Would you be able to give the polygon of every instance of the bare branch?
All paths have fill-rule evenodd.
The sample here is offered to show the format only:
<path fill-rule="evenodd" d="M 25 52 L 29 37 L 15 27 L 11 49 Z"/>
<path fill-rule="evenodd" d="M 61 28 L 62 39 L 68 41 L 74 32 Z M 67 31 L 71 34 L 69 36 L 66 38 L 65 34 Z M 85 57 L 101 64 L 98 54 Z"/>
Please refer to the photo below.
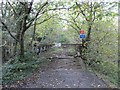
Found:
<path fill-rule="evenodd" d="M 72 7 L 67 8 L 64 7 L 60 8 L 56 8 L 48 9 L 40 13 L 44 13 L 49 11 L 62 10 L 63 9 L 68 10 L 72 8 Z"/>
<path fill-rule="evenodd" d="M 13 11 L 15 15 L 16 17 L 17 15 L 17 14 L 14 8 L 8 0 L 7 1 L 8 3 L 13 10 Z"/>
<path fill-rule="evenodd" d="M 28 15 L 31 11 L 34 0 L 31 0 L 29 10 L 28 11 Z"/>
<path fill-rule="evenodd" d="M 27 23 L 28 24 L 27 27 L 28 28 L 31 26 L 35 19 L 39 19 L 37 18 L 40 12 L 42 13 L 40 14 L 43 14 L 49 11 L 59 10 L 63 9 L 67 9 L 68 10 L 72 8 L 73 7 L 65 8 L 66 7 L 58 8 L 49 9 L 42 11 L 44 12 L 41 12 L 43 8 L 47 5 L 48 5 L 48 2 L 45 2 L 41 8 L 40 6 L 40 8 L 36 14 L 34 18 Z M 39 18 L 40 18 L 40 17 L 39 16 Z"/>
<path fill-rule="evenodd" d="M 19 0 L 18 0 L 21 5 L 25 6 L 25 3 L 24 3 Z"/>
<path fill-rule="evenodd" d="M 73 21 L 75 26 L 80 30 L 81 29 L 77 24 L 74 18 L 71 16 L 71 17 Z"/>
<path fill-rule="evenodd" d="M 92 21 L 96 20 L 95 19 L 96 11 L 94 9 L 93 16 L 93 20 Z"/>
<path fill-rule="evenodd" d="M 76 21 L 77 17 L 81 14 L 80 13 L 79 11 L 75 18 Z"/>
<path fill-rule="evenodd" d="M 64 20 L 73 24 L 75 23 L 71 21 L 66 19 L 60 18 L 58 19 Z"/>
<path fill-rule="evenodd" d="M 80 27 L 79 28 L 74 24 L 75 23 L 66 19 L 63 19 L 63 18 L 59 18 L 68 22 L 70 22 L 71 24 L 69 24 L 74 29 L 76 30 L 77 33 L 79 34 L 79 31 L 78 30 L 80 30 Z M 75 25 L 76 27 L 72 26 Z M 73 25 L 71 25 L 72 23 Z M 76 27 L 77 27 L 77 28 Z"/>
<path fill-rule="evenodd" d="M 79 7 L 80 11 L 85 18 L 87 22 L 87 17 L 84 12 L 81 8 L 81 7 L 76 1 L 76 5 Z"/>
<path fill-rule="evenodd" d="M 50 17 L 45 19 L 42 21 L 38 23 L 37 22 L 36 25 L 37 25 L 41 24 L 47 21 L 53 17 L 55 16 L 50 16 Z M 35 25 L 35 24 L 30 25 L 32 26 Z"/>
<path fill-rule="evenodd" d="M 15 37 L 15 35 L 14 37 L 8 28 L 6 24 L 5 26 L 5 24 L 0 18 L 0 20 L 2 24 L 8 32 L 12 38 L 16 40 L 17 41 L 18 41 Z"/>
<path fill-rule="evenodd" d="M 42 7 L 40 7 L 34 18 L 29 22 L 29 25 L 27 22 L 28 26 L 27 24 L 27 29 L 31 26 L 35 19 L 37 19 L 38 16 L 41 11 L 48 3 L 49 2 L 45 2 Z"/>
<path fill-rule="evenodd" d="M 37 17 L 41 11 L 48 3 L 49 2 L 45 2 L 41 8 L 40 6 L 40 8 L 35 16 L 36 19 Z"/>

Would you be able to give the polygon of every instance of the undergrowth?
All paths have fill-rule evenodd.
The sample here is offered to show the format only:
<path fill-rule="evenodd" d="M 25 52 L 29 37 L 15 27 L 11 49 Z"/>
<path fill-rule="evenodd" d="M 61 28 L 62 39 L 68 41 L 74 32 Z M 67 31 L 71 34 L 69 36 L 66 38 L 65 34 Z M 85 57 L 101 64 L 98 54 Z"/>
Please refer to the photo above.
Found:
<path fill-rule="evenodd" d="M 5 84 L 10 84 L 18 80 L 22 80 L 23 79 L 27 76 L 30 76 L 34 70 L 38 68 L 40 63 L 41 63 L 46 60 L 43 60 L 43 58 L 38 58 L 38 56 L 37 56 L 33 53 L 27 52 L 26 54 L 25 52 L 25 57 L 21 60 L 19 56 L 18 58 L 18 56 L 13 59 L 10 60 L 4 64 L 3 63 L 2 72 L 2 83 Z"/>
<path fill-rule="evenodd" d="M 118 77 L 119 79 L 118 73 L 118 69 L 117 56 L 116 51 L 117 53 L 117 49 L 113 48 L 112 49 L 114 50 L 108 49 L 109 50 L 105 49 L 110 47 L 107 45 L 108 46 L 102 49 L 101 50 L 101 45 L 99 48 L 97 44 L 97 46 L 93 46 L 93 44 L 89 47 L 83 52 L 83 56 L 82 56 L 84 60 L 83 60 L 87 66 L 91 68 L 91 70 L 92 70 L 100 74 L 105 76 L 104 79 L 106 79 L 112 84 L 117 87 L 118 85 Z M 112 53 L 110 58 L 109 52 L 110 53 Z M 112 51 L 107 51 L 110 50 Z"/>

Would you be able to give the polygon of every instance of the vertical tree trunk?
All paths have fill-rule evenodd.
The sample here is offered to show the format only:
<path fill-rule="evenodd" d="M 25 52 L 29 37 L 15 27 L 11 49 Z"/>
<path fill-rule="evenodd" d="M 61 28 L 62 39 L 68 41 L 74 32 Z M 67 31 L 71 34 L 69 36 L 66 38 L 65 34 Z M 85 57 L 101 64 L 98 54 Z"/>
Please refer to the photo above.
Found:
<path fill-rule="evenodd" d="M 21 30 L 20 37 L 20 58 L 24 58 L 24 35 L 27 28 L 26 27 L 26 17 L 23 21 Z"/>
<path fill-rule="evenodd" d="M 89 41 L 90 40 L 91 28 L 91 24 L 88 29 L 88 31 L 87 36 L 85 41 Z"/>
<path fill-rule="evenodd" d="M 24 34 L 21 34 L 20 41 L 20 58 L 24 58 Z"/>
<path fill-rule="evenodd" d="M 17 23 L 18 31 L 16 33 L 18 34 L 16 36 L 17 40 L 21 41 L 20 40 L 20 34 L 22 27 L 22 22 L 21 21 Z M 15 41 L 14 54 L 15 56 L 17 51 L 17 46 L 19 42 L 17 41 Z"/>

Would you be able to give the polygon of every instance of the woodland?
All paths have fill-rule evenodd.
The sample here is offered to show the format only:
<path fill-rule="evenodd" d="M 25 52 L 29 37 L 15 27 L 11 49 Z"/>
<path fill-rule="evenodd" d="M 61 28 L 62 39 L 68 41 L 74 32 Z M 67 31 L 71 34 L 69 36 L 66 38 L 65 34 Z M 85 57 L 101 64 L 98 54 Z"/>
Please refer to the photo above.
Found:
<path fill-rule="evenodd" d="M 44 52 L 49 52 L 49 49 L 53 46 L 49 44 L 59 43 L 64 44 L 80 44 L 83 46 L 78 46 L 74 48 L 72 46 L 70 49 L 71 52 L 74 51 L 78 52 L 81 55 L 77 55 L 80 59 L 81 57 L 83 61 L 88 70 L 90 70 L 100 75 L 103 79 L 107 80 L 112 87 L 118 87 L 120 84 L 120 80 L 118 58 L 118 12 L 119 2 L 104 2 L 100 1 L 96 2 L 75 0 L 36 0 L 24 1 L 18 0 L 14 1 L 8 0 L 1 0 L 0 7 L 1 7 L 0 14 L 0 30 L 1 42 L 0 49 L 1 53 L 0 58 L 1 56 L 0 75 L 0 79 L 1 85 L 7 85 L 12 84 L 17 81 L 22 80 L 26 77 L 30 76 L 33 71 L 37 70 L 42 63 L 49 63 L 44 57 Z M 80 30 L 84 30 L 86 37 L 82 39 L 80 37 Z M 77 53 L 73 53 L 74 56 Z"/>

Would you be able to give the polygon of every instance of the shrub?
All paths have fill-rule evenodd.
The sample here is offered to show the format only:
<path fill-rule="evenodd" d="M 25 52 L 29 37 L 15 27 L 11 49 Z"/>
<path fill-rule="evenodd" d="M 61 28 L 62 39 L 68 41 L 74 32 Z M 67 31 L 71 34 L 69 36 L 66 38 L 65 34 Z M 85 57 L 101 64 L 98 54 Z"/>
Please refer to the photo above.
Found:
<path fill-rule="evenodd" d="M 26 52 L 25 55 L 25 56 L 22 60 L 22 62 L 20 61 L 21 59 L 19 57 L 15 57 L 13 60 L 9 60 L 8 62 L 3 65 L 2 72 L 3 82 L 2 80 L 3 84 L 9 84 L 17 80 L 20 80 L 29 75 L 30 75 L 30 73 L 36 69 L 42 61 L 40 60 L 42 59 L 38 59 L 36 55 L 35 57 L 35 54 Z"/>

